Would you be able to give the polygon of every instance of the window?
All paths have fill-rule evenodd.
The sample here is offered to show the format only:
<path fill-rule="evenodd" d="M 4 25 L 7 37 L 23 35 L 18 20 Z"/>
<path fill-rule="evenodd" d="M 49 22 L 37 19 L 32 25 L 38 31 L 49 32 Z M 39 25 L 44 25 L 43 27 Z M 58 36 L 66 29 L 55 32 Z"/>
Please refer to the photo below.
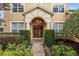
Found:
<path fill-rule="evenodd" d="M 3 22 L 0 22 L 0 26 L 3 26 Z"/>
<path fill-rule="evenodd" d="M 56 32 L 62 32 L 63 26 L 63 22 L 54 22 L 53 24 L 53 28 L 55 31 Z"/>
<path fill-rule="evenodd" d="M 12 22 L 12 32 L 19 32 L 19 30 L 24 30 L 24 22 Z"/>
<path fill-rule="evenodd" d="M 59 13 L 64 12 L 64 5 L 60 4 L 57 4 L 53 6 L 53 12 L 55 13 Z"/>
<path fill-rule="evenodd" d="M 53 12 L 58 12 L 58 5 L 54 5 L 53 8 Z"/>
<path fill-rule="evenodd" d="M 22 4 L 18 3 L 12 3 L 12 12 L 23 12 L 24 10 L 24 8 Z"/>
<path fill-rule="evenodd" d="M 64 12 L 64 5 L 59 5 L 59 12 Z"/>
<path fill-rule="evenodd" d="M 3 28 L 0 28 L 0 32 L 3 32 Z"/>

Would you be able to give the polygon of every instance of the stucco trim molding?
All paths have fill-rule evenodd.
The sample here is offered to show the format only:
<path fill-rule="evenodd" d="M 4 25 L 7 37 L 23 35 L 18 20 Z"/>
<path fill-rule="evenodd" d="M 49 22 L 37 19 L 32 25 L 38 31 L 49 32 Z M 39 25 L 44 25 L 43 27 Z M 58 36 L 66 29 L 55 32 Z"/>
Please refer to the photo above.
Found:
<path fill-rule="evenodd" d="M 34 10 L 39 9 L 53 16 L 53 13 L 50 12 L 40 7 L 36 7 L 28 11 L 23 13 L 23 15 L 24 15 Z"/>

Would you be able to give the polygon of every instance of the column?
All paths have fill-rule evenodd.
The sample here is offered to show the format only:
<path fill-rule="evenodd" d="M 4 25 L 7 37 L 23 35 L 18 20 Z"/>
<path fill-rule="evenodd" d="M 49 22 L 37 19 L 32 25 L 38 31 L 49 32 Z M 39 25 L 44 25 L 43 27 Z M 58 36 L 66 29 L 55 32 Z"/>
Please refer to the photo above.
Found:
<path fill-rule="evenodd" d="M 47 24 L 47 29 L 51 29 L 50 25 L 51 25 L 49 21 Z"/>
<path fill-rule="evenodd" d="M 26 30 L 30 30 L 30 23 L 28 22 L 26 22 Z"/>

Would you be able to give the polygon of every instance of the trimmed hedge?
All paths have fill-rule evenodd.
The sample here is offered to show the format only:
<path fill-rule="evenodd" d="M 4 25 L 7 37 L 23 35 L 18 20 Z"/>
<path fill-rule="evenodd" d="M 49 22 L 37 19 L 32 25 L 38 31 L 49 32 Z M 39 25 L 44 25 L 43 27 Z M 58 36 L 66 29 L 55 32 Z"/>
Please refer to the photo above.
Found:
<path fill-rule="evenodd" d="M 27 40 L 29 43 L 30 45 L 31 41 L 30 32 L 29 30 L 20 30 L 20 35 L 24 36 L 24 40 Z"/>
<path fill-rule="evenodd" d="M 19 32 L 0 32 L 0 34 L 10 34 L 19 35 Z"/>
<path fill-rule="evenodd" d="M 45 30 L 44 39 L 44 44 L 49 47 L 50 47 L 53 45 L 51 44 L 55 44 L 55 31 L 53 30 Z"/>

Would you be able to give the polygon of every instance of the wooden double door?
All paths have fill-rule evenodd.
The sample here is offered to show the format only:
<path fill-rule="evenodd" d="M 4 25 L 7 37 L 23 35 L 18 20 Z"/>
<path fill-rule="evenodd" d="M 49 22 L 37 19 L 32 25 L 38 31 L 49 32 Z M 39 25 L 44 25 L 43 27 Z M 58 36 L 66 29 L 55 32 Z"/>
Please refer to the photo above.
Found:
<path fill-rule="evenodd" d="M 39 17 L 37 17 L 33 19 L 31 23 L 32 27 L 32 38 L 43 38 L 44 33 L 44 29 L 45 23 L 43 19 Z"/>
<path fill-rule="evenodd" d="M 43 38 L 43 36 L 44 26 L 42 25 L 34 25 L 33 28 L 33 38 Z"/>

